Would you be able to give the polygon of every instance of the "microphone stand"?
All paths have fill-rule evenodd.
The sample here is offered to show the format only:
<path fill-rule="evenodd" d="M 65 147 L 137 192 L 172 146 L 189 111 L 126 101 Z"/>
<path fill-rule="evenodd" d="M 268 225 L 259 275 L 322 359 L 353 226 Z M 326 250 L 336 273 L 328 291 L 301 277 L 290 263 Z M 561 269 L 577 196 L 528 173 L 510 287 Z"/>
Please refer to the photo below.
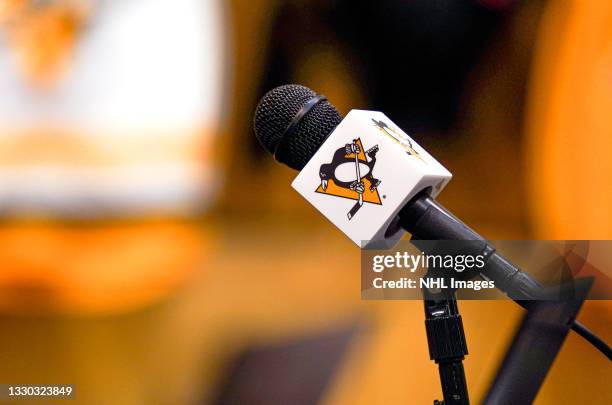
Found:
<path fill-rule="evenodd" d="M 430 357 L 438 365 L 444 401 L 434 400 L 434 405 L 469 405 L 469 399 L 463 362 L 464 356 L 468 354 L 467 346 L 461 316 L 458 309 L 454 291 L 446 291 L 434 292 L 430 289 L 423 289 L 424 298 L 425 324 Z"/>
<path fill-rule="evenodd" d="M 469 399 L 463 360 L 468 353 L 464 330 L 461 316 L 459 312 L 454 289 L 447 288 L 443 284 L 445 280 L 436 270 L 430 269 L 425 277 L 429 282 L 429 288 L 422 289 L 424 303 L 425 325 L 430 358 L 438 365 L 444 401 L 434 400 L 434 405 L 469 405 Z M 417 240 L 414 235 L 412 240 Z"/>
<path fill-rule="evenodd" d="M 420 193 L 399 212 L 399 226 L 411 233 L 413 241 L 424 240 L 447 240 L 468 241 L 472 249 L 486 258 L 488 274 L 495 281 L 496 285 L 514 299 L 528 299 L 534 296 L 534 292 L 541 289 L 540 285 L 500 256 L 495 251 L 485 240 L 447 211 L 426 193 Z M 444 401 L 435 400 L 433 405 L 470 405 L 463 362 L 464 358 L 468 353 L 464 330 L 455 295 L 455 291 L 448 288 L 429 289 L 422 289 L 424 302 L 425 324 L 430 358 L 438 365 Z M 430 269 L 425 277 L 434 280 L 444 280 L 439 273 Z"/>

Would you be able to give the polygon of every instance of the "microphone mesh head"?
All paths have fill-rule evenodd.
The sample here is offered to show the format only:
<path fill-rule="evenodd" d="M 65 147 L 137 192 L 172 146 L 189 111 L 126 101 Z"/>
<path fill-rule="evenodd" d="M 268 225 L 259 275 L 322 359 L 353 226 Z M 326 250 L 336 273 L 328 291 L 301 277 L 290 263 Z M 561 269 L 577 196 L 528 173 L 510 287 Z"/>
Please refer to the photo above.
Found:
<path fill-rule="evenodd" d="M 342 117 L 332 104 L 325 99 L 315 105 L 297 124 L 294 131 L 290 134 L 285 134 L 286 130 L 296 115 L 308 101 L 317 96 L 315 92 L 301 85 L 284 85 L 269 91 L 261 100 L 256 109 L 254 117 L 254 129 L 257 138 L 267 151 L 275 155 L 277 160 L 297 170 L 301 170 L 323 143 L 327 137 L 341 121 Z M 282 139 L 286 136 L 290 137 L 286 139 Z"/>

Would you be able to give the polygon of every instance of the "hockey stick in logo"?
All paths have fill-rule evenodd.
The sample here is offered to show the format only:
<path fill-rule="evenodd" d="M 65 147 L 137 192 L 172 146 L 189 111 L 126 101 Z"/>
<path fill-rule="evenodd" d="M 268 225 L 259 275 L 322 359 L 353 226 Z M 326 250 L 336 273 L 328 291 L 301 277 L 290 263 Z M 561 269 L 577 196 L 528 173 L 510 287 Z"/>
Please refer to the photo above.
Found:
<path fill-rule="evenodd" d="M 354 140 L 351 146 L 352 152 L 354 153 L 355 157 L 356 175 L 355 190 L 358 194 L 359 199 L 356 203 L 347 214 L 349 220 L 353 219 L 352 218 L 363 205 L 363 193 L 364 189 L 362 185 L 360 184 L 361 180 L 360 170 L 359 163 L 358 155 L 360 150 L 356 140 Z"/>

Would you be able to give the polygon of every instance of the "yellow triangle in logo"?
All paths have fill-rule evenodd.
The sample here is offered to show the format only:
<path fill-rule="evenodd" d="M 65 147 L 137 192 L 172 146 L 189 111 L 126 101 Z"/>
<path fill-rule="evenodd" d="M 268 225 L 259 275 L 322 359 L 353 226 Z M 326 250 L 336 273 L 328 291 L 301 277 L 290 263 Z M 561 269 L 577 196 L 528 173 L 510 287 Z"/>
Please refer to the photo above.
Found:
<path fill-rule="evenodd" d="M 333 179 L 329 179 L 326 189 L 323 189 L 322 185 L 319 185 L 315 192 L 323 194 L 355 200 L 359 200 L 359 194 L 355 191 L 336 185 Z M 362 178 L 362 182 L 364 183 L 365 190 L 363 194 L 363 201 L 375 204 L 382 205 L 381 199 L 377 189 L 371 190 L 371 182 L 366 178 Z M 357 156 L 358 160 L 363 162 L 367 162 L 364 149 L 361 140 L 357 138 L 356 142 L 359 146 L 360 151 Z M 344 156 L 352 159 L 356 158 L 354 153 L 350 153 Z"/>

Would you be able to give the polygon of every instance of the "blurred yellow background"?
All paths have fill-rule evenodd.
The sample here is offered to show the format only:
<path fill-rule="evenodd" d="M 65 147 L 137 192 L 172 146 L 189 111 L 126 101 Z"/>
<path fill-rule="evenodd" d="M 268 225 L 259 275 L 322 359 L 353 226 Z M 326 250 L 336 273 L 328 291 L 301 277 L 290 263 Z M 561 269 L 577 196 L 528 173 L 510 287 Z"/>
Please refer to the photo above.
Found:
<path fill-rule="evenodd" d="M 340 364 L 321 397 L 323 404 L 423 404 L 441 396 L 436 366 L 428 358 L 421 302 L 366 302 L 360 300 L 359 251 L 289 187 L 295 173 L 262 155 L 253 141 L 251 119 L 256 102 L 270 82 L 283 77 L 269 62 L 278 62 L 275 46 L 285 51 L 290 79 L 324 93 L 344 114 L 351 108 L 378 109 L 383 102 L 365 82 L 368 60 L 358 67 L 356 54 L 322 1 L 162 1 L 130 3 L 67 0 L 34 7 L 27 1 L 3 1 L 0 14 L 0 152 L 0 383 L 75 384 L 78 404 L 175 404 L 214 403 L 238 356 L 251 348 L 285 344 L 358 326 Z M 449 126 L 437 125 L 439 117 L 420 113 L 434 124 L 414 130 L 420 142 L 455 175 L 439 201 L 488 239 L 608 239 L 612 237 L 612 163 L 605 155 L 612 147 L 612 30 L 612 4 L 600 1 L 458 1 L 477 16 L 493 16 L 467 65 L 453 106 L 459 111 Z M 512 302 L 460 302 L 469 350 L 465 365 L 472 402 L 481 403 L 523 311 Z M 537 404 L 609 403 L 612 399 L 609 361 L 574 334 L 570 334 L 538 397 Z M 587 302 L 578 318 L 607 341 L 612 341 L 610 303 Z M 420 56 L 400 50 L 385 59 L 399 67 Z M 277 20 L 304 15 L 306 31 L 290 30 Z M 446 2 L 449 18 L 456 10 Z M 357 14 L 364 2 L 354 2 Z M 298 44 L 282 43 L 296 37 Z"/>

